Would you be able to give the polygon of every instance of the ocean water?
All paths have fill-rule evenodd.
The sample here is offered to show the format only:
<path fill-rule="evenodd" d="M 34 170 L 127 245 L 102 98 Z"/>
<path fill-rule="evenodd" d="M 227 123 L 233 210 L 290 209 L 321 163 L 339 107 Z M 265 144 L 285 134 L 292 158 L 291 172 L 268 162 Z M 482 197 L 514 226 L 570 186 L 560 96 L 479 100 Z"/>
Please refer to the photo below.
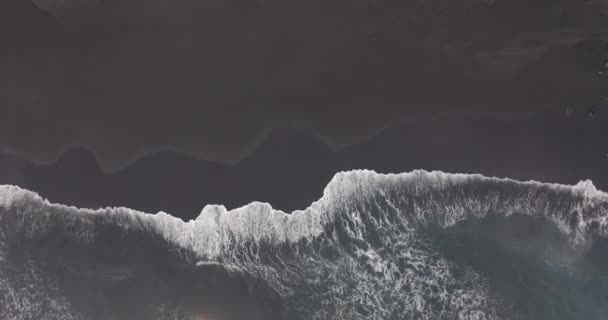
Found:
<path fill-rule="evenodd" d="M 50 203 L 32 192 L 13 186 L 0 186 L 0 319 L 359 319 L 608 319 L 608 244 L 605 239 L 608 213 L 608 194 L 597 190 L 589 180 L 573 186 L 492 178 L 482 176 L 421 171 L 386 175 L 368 171 L 339 172 L 325 188 L 323 197 L 304 210 L 285 213 L 265 203 L 255 203 L 230 211 L 219 205 L 206 205 L 197 219 L 185 222 L 166 213 L 148 214 L 125 208 L 83 209 Z"/>

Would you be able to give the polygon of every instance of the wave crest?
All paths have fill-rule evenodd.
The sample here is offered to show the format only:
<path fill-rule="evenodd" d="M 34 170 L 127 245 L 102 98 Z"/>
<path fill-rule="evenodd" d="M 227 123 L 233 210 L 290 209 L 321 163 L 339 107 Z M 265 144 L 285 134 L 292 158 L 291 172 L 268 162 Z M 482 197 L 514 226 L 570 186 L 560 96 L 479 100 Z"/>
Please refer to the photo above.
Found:
<path fill-rule="evenodd" d="M 596 189 L 591 181 L 583 181 L 573 186 L 490 178 L 478 175 L 420 171 L 398 174 L 381 174 L 365 170 L 337 173 L 326 187 L 322 197 L 307 208 L 289 213 L 273 209 L 269 203 L 255 202 L 233 210 L 217 205 L 206 205 L 197 218 L 187 222 L 163 212 L 148 214 L 127 208 L 83 209 L 50 203 L 34 193 L 12 186 L 0 186 L 0 243 L 6 246 L 60 236 L 69 242 L 90 247 L 107 240 L 108 228 L 121 235 L 142 234 L 144 239 L 125 244 L 120 250 L 132 253 L 160 244 L 182 263 L 190 265 L 218 265 L 261 279 L 283 297 L 294 311 L 305 319 L 399 319 L 403 314 L 420 315 L 422 319 L 498 319 L 502 307 L 497 296 L 493 296 L 486 279 L 469 267 L 456 265 L 440 253 L 425 230 L 432 228 L 445 229 L 472 219 L 480 220 L 489 215 L 510 216 L 515 214 L 544 219 L 551 222 L 574 247 L 588 247 L 594 235 L 605 236 L 607 227 L 608 194 Z"/>
<path fill-rule="evenodd" d="M 450 174 L 438 171 L 429 172 L 420 170 L 399 174 L 381 174 L 367 170 L 337 173 L 324 190 L 323 196 L 306 209 L 288 213 L 274 209 L 267 203 L 255 202 L 230 211 L 220 205 L 208 205 L 204 207 L 197 219 L 186 222 L 163 212 L 149 214 L 127 208 L 79 209 L 74 207 L 51 203 L 33 192 L 9 185 L 0 186 L 0 218 L 4 238 L 17 233 L 27 237 L 35 237 L 61 226 L 63 230 L 83 241 L 89 242 L 95 239 L 95 225 L 100 224 L 116 225 L 126 230 L 138 230 L 157 233 L 177 245 L 193 249 L 201 256 L 214 260 L 240 244 L 251 242 L 277 243 L 294 243 L 321 235 L 327 226 L 339 219 L 344 212 L 371 201 L 378 203 L 387 208 L 386 215 L 398 215 L 401 223 L 414 226 L 433 224 L 443 227 L 449 227 L 469 217 L 482 217 L 491 212 L 508 215 L 515 213 L 545 217 L 554 223 L 577 244 L 587 242 L 591 233 L 606 234 L 608 203 L 608 194 L 596 189 L 591 180 L 582 181 L 573 186 L 541 183 L 535 181 L 521 182 L 509 179 L 490 178 L 475 174 Z"/>

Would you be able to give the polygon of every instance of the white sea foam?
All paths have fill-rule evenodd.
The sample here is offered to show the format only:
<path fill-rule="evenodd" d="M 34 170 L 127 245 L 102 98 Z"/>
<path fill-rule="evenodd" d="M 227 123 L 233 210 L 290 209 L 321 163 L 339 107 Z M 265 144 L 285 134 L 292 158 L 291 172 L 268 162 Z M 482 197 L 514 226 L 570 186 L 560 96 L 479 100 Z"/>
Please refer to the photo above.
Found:
<path fill-rule="evenodd" d="M 35 238 L 58 231 L 75 241 L 94 245 L 99 239 L 99 225 L 109 225 L 127 232 L 136 231 L 162 237 L 172 247 L 191 253 L 182 259 L 189 263 L 201 265 L 222 265 L 228 269 L 241 271 L 263 280 L 297 308 L 301 306 L 314 319 L 391 319 L 396 314 L 422 314 L 424 319 L 496 319 L 496 302 L 483 278 L 469 267 L 456 273 L 455 266 L 432 247 L 421 230 L 428 226 L 449 227 L 469 218 L 481 218 L 491 213 L 509 215 L 517 213 L 546 219 L 558 227 L 574 246 L 588 245 L 592 233 L 605 236 L 607 226 L 608 194 L 596 189 L 591 181 L 583 181 L 573 186 L 492 178 L 477 175 L 419 171 L 399 174 L 379 174 L 372 171 L 339 172 L 326 187 L 322 197 L 307 208 L 289 213 L 274 209 L 270 204 L 257 202 L 232 210 L 219 205 L 206 205 L 197 218 L 187 222 L 163 212 L 148 214 L 126 208 L 82 209 L 50 203 L 34 193 L 12 186 L 0 186 L 0 244 L 14 239 Z"/>
<path fill-rule="evenodd" d="M 186 222 L 163 212 L 149 214 L 127 208 L 82 209 L 48 202 L 35 193 L 15 186 L 0 185 L 0 218 L 11 224 L 11 231 L 33 236 L 49 231 L 58 224 L 70 226 L 69 232 L 85 241 L 93 241 L 96 223 L 106 223 L 129 229 L 156 232 L 177 245 L 192 249 L 203 257 L 213 259 L 223 255 L 225 251 L 247 242 L 284 243 L 295 243 L 303 239 L 311 239 L 322 234 L 326 226 L 331 223 L 357 200 L 364 201 L 380 196 L 387 205 L 407 216 L 402 222 L 419 224 L 436 223 L 443 227 L 447 227 L 472 216 L 481 217 L 491 211 L 508 214 L 516 212 L 530 215 L 545 216 L 575 241 L 584 241 L 588 235 L 587 229 L 591 223 L 597 223 L 597 229 L 601 234 L 606 228 L 607 222 L 608 194 L 596 189 L 591 181 L 582 181 L 575 185 L 547 184 L 534 181 L 522 182 L 509 179 L 490 178 L 475 174 L 450 174 L 437 171 L 430 172 L 420 171 L 398 174 L 380 174 L 366 170 L 337 173 L 325 189 L 322 197 L 307 208 L 289 213 L 274 209 L 267 203 L 255 202 L 229 211 L 222 205 L 206 205 L 197 219 Z M 576 215 L 578 220 L 572 225 L 572 215 Z M 475 190 L 466 190 L 475 185 L 480 186 Z"/>

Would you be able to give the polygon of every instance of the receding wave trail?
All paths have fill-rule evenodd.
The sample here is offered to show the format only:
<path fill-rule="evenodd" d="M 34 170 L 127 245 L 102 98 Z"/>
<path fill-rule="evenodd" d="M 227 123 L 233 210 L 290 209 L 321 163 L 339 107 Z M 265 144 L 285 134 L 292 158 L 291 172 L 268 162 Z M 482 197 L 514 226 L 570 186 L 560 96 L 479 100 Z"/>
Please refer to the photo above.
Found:
<path fill-rule="evenodd" d="M 230 211 L 219 205 L 207 205 L 197 219 L 185 222 L 166 213 L 148 214 L 125 208 L 83 209 L 50 203 L 34 193 L 14 186 L 0 186 L 0 265 L 9 260 L 11 251 L 45 247 L 46 259 L 52 259 L 61 245 L 61 255 L 76 259 L 87 259 L 93 253 L 96 263 L 144 266 L 155 261 L 152 253 L 164 252 L 163 259 L 195 268 L 213 265 L 262 281 L 280 296 L 290 318 L 317 319 L 529 319 L 533 317 L 558 315 L 565 319 L 576 319 L 584 314 L 584 319 L 604 319 L 608 314 L 603 300 L 581 302 L 578 284 L 588 278 L 580 272 L 580 263 L 591 249 L 594 238 L 605 238 L 608 228 L 608 194 L 597 190 L 589 180 L 573 186 L 516 181 L 474 175 L 419 171 L 409 173 L 384 175 L 369 171 L 339 172 L 326 187 L 322 198 L 305 209 L 288 213 L 273 209 L 269 204 L 256 202 Z M 444 233 L 468 222 L 497 217 L 507 219 L 512 216 L 530 217 L 556 229 L 567 245 L 559 248 L 532 243 L 524 244 L 551 274 L 549 281 L 560 281 L 552 290 L 567 309 L 557 314 L 554 305 L 523 310 L 521 304 L 503 295 L 505 286 L 495 283 L 487 267 L 450 257 L 441 241 Z M 0 314 L 8 319 L 20 319 L 16 315 L 40 311 L 40 306 L 28 306 L 25 298 L 5 298 Z M 28 296 L 22 285 L 12 283 L 16 276 L 3 266 L 0 270 L 0 289 L 5 297 Z M 68 315 L 70 301 L 61 295 L 60 290 L 46 284 L 50 302 L 44 308 Z M 129 277 L 122 274 L 110 274 L 109 278 Z M 25 276 L 18 276 L 22 284 L 28 282 Z M 522 250 L 518 249 L 512 253 L 519 257 Z M 70 314 L 77 319 L 78 311 Z"/>

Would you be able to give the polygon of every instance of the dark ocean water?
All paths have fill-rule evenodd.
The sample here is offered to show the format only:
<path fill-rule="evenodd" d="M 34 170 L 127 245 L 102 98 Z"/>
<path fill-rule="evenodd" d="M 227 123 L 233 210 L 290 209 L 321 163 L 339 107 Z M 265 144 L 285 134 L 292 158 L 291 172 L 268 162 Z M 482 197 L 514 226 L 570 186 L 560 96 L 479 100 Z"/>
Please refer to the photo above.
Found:
<path fill-rule="evenodd" d="M 196 220 L 185 222 L 166 213 L 148 214 L 125 208 L 91 210 L 52 204 L 33 193 L 13 186 L 0 186 L 0 319 L 586 319 L 608 319 L 608 245 L 605 239 L 608 195 L 595 189 L 590 180 L 571 186 L 436 172 L 417 171 L 396 175 L 382 175 L 368 170 L 338 173 L 324 190 L 323 197 L 304 210 L 286 214 L 265 203 L 255 203 L 230 211 L 221 206 L 206 206 Z"/>

